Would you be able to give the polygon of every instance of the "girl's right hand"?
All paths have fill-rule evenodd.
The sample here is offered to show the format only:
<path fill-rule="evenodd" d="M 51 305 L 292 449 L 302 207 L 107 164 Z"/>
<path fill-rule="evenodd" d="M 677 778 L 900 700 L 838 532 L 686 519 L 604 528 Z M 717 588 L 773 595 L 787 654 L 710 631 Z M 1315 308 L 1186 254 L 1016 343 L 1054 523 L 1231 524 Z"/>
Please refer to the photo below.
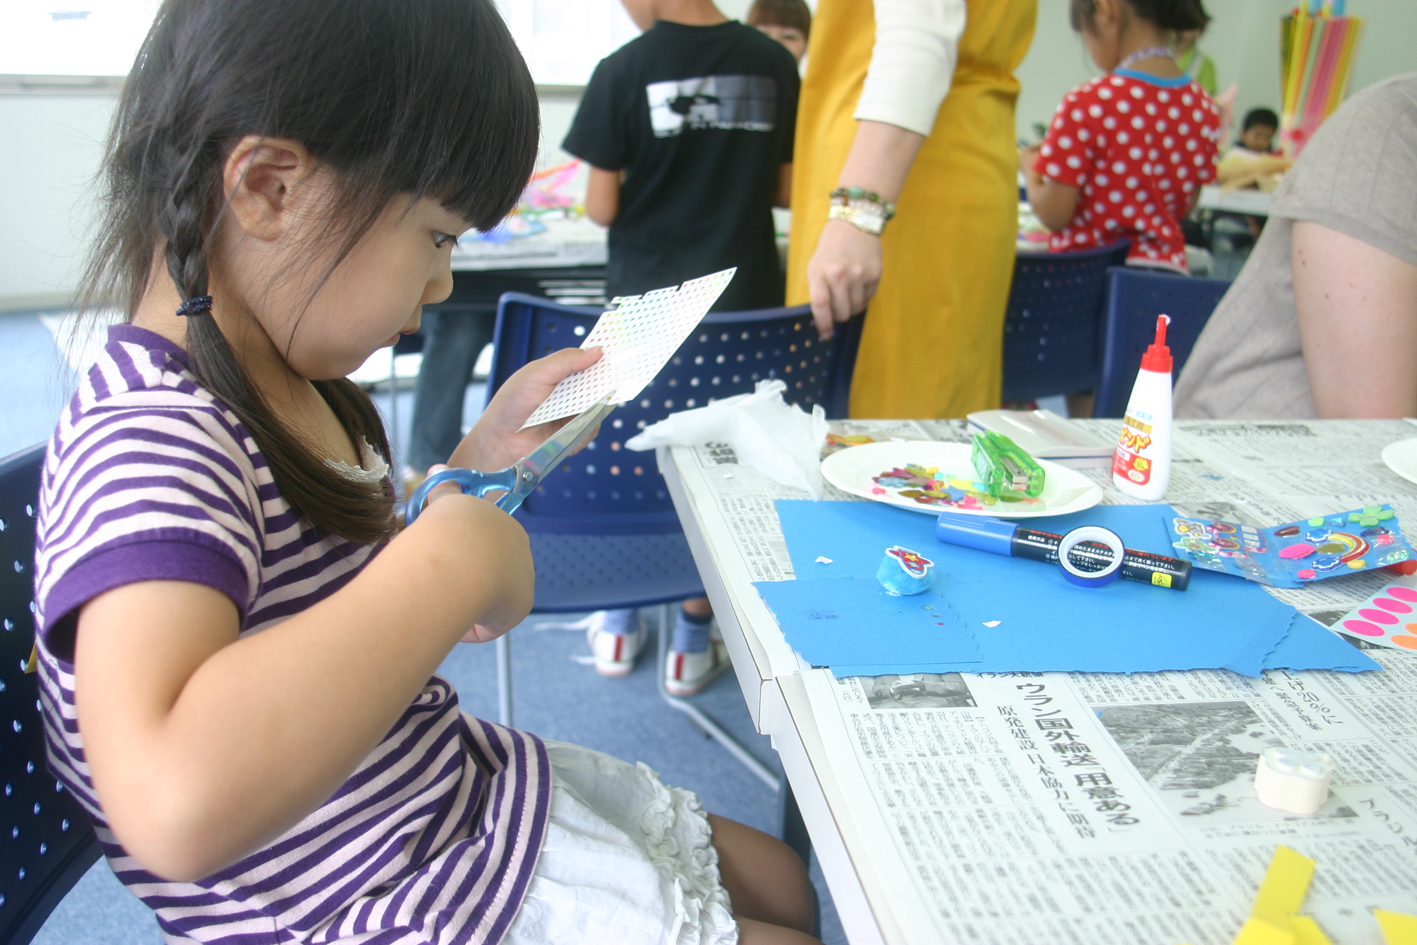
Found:
<path fill-rule="evenodd" d="M 430 492 L 423 512 L 404 533 L 427 534 L 430 541 L 449 544 L 445 549 L 454 559 L 466 563 L 467 579 L 456 584 L 478 596 L 474 627 L 461 638 L 467 642 L 489 642 L 524 621 L 531 610 L 535 580 L 528 536 L 518 521 L 488 500 L 462 494 L 455 483 L 449 483 Z M 428 519 L 431 527 L 419 530 L 418 525 Z M 446 467 L 436 466 L 430 469 L 430 474 Z"/>

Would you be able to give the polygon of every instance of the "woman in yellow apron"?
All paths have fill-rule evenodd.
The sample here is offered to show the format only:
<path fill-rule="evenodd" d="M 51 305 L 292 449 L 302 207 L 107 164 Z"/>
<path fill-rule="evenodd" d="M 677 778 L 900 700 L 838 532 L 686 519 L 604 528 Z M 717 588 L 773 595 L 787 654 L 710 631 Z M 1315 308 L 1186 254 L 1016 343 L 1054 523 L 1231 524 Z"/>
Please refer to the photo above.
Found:
<path fill-rule="evenodd" d="M 891 108 L 878 106 L 860 122 L 856 117 L 877 37 L 877 13 L 871 0 L 821 0 L 813 25 L 796 129 L 787 304 L 811 303 L 823 333 L 870 302 L 853 381 L 850 412 L 852 417 L 911 418 L 963 417 L 969 411 L 998 407 L 1001 386 L 1003 321 L 1012 274 L 1017 228 L 1017 153 L 1013 112 L 1019 85 L 1013 74 L 1032 39 L 1037 0 L 967 0 L 948 92 L 930 120 L 893 119 Z M 879 237 L 871 235 L 892 201 L 897 211 Z M 899 26 L 893 26 L 895 48 L 928 47 L 938 36 L 899 46 Z M 931 9 L 945 18 L 962 12 L 947 0 Z"/>

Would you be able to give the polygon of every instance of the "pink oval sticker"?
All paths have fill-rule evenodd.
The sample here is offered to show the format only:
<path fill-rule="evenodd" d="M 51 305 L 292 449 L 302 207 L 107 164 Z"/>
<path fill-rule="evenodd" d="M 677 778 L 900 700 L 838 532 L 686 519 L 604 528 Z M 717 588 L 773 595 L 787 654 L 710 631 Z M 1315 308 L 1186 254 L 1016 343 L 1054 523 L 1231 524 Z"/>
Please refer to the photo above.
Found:
<path fill-rule="evenodd" d="M 1396 625 L 1399 621 L 1399 617 L 1385 611 L 1369 608 L 1363 608 L 1358 611 L 1359 616 L 1367 620 L 1377 623 L 1387 625 Z"/>
<path fill-rule="evenodd" d="M 1300 559 L 1308 556 L 1313 553 L 1315 549 L 1313 545 L 1301 542 L 1286 546 L 1278 552 L 1280 558 L 1289 560 Z"/>
<path fill-rule="evenodd" d="M 1379 598 L 1373 601 L 1376 606 L 1393 613 L 1404 614 L 1412 612 L 1412 607 L 1399 601 L 1388 598 Z"/>
<path fill-rule="evenodd" d="M 1385 631 L 1378 627 L 1364 621 L 1350 619 L 1343 622 L 1343 629 L 1349 632 L 1363 636 L 1376 637 L 1381 637 L 1385 635 Z"/>
<path fill-rule="evenodd" d="M 1417 603 L 1417 590 L 1410 588 L 1397 586 L 1393 586 L 1385 589 L 1384 593 L 1392 597 L 1408 602 Z"/>

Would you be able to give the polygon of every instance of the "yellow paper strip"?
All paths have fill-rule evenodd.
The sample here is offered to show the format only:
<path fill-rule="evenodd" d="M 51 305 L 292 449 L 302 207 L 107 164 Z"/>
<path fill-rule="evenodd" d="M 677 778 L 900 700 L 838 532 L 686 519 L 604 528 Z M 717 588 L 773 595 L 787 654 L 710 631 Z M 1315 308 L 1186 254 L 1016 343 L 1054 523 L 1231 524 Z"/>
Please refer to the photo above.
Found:
<path fill-rule="evenodd" d="M 1372 912 L 1382 931 L 1386 945 L 1417 945 L 1417 916 L 1376 909 Z"/>

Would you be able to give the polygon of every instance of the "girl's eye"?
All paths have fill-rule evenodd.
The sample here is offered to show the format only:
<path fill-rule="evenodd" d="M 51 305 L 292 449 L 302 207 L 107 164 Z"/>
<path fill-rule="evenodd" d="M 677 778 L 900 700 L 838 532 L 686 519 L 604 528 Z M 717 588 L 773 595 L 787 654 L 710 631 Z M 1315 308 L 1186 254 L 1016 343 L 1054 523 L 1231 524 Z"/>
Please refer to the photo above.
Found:
<path fill-rule="evenodd" d="M 440 248 L 450 244 L 454 246 L 458 245 L 458 240 L 456 236 L 447 233 L 435 232 L 434 237 L 435 247 Z"/>

